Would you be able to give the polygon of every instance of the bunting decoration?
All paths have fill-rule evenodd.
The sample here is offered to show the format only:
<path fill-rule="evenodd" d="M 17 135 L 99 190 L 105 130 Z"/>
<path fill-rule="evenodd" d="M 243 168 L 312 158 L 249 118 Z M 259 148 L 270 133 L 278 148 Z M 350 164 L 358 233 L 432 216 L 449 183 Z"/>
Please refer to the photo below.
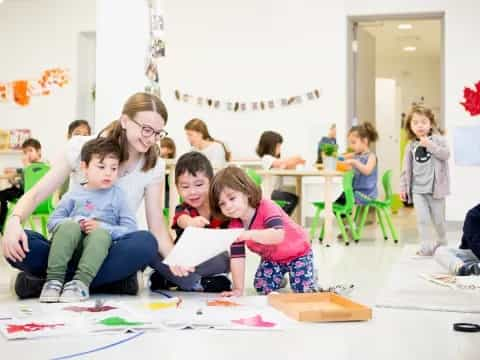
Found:
<path fill-rule="evenodd" d="M 146 57 L 145 74 L 148 80 L 148 83 L 145 87 L 145 91 L 156 95 L 160 98 L 160 92 L 158 68 L 158 60 L 165 57 L 165 50 L 164 21 L 163 12 L 161 9 L 159 0 L 147 0 L 147 3 L 149 11 L 149 42 Z"/>
<path fill-rule="evenodd" d="M 63 87 L 69 83 L 69 75 L 67 70 L 59 68 L 52 68 L 44 71 L 38 80 L 17 80 L 6 83 L 0 83 L 0 102 L 13 102 L 21 106 L 25 106 L 29 105 L 32 96 L 43 96 L 50 95 L 55 87 Z"/>
<path fill-rule="evenodd" d="M 183 92 L 178 89 L 174 91 L 174 96 L 177 101 L 187 103 L 193 104 L 198 106 L 210 108 L 216 110 L 220 110 L 237 112 L 256 111 L 263 111 L 289 107 L 301 104 L 310 101 L 314 101 L 319 99 L 321 95 L 321 90 L 316 89 L 297 95 L 274 99 L 269 99 L 249 101 L 235 100 L 223 100 L 211 98 L 204 96 L 197 96 Z"/>
<path fill-rule="evenodd" d="M 464 102 L 460 103 L 471 116 L 475 116 L 480 115 L 480 81 L 478 81 L 475 85 L 475 89 L 471 89 L 467 87 L 464 88 Z"/>

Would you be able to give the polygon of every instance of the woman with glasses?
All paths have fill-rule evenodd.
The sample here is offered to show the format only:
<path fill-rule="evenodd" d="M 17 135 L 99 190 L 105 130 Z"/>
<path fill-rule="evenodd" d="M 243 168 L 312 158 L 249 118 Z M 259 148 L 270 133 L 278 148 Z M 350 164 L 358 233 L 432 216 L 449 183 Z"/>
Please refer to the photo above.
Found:
<path fill-rule="evenodd" d="M 130 97 L 124 105 L 120 118 L 109 125 L 100 135 L 118 142 L 122 150 L 120 162 L 118 185 L 125 191 L 131 210 L 136 212 L 144 199 L 147 224 L 150 231 L 137 231 L 124 236 L 113 242 L 108 255 L 91 285 L 91 291 L 113 293 L 136 294 L 139 289 L 136 274 L 152 261 L 158 251 L 164 256 L 170 251 L 173 245 L 169 234 L 163 221 L 159 221 L 159 216 L 162 212 L 162 189 L 165 176 L 165 165 L 163 160 L 159 158 L 155 144 L 168 133 L 163 129 L 167 121 L 167 111 L 162 101 L 153 95 L 146 93 L 137 93 Z M 22 224 L 42 200 L 51 194 L 73 173 L 72 180 L 76 187 L 84 183 L 83 174 L 79 170 L 81 147 L 92 137 L 84 136 L 71 138 L 65 153 L 61 154 L 48 173 L 29 191 L 18 201 L 7 223 L 2 244 L 4 256 L 12 266 L 20 270 L 15 282 L 15 291 L 19 298 L 38 297 L 44 282 L 50 243 L 39 233 L 23 229 Z"/>

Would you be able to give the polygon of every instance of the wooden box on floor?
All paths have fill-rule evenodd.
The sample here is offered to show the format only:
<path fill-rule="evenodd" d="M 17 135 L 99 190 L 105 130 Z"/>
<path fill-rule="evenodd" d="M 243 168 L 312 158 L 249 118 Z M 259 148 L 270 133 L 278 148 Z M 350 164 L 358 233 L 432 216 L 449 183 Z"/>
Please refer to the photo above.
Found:
<path fill-rule="evenodd" d="M 273 293 L 268 295 L 268 301 L 270 305 L 292 318 L 298 321 L 315 322 L 359 321 L 364 321 L 372 318 L 372 310 L 367 307 L 331 292 L 325 292 L 323 293 L 306 293 L 302 294 L 290 293 Z"/>

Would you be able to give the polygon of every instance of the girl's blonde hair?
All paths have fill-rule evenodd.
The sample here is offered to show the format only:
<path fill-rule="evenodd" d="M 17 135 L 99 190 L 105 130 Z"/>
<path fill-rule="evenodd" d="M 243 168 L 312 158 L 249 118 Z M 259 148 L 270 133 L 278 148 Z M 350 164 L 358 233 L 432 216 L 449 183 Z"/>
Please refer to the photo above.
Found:
<path fill-rule="evenodd" d="M 160 115 L 166 124 L 168 119 L 168 112 L 163 102 L 155 95 L 148 93 L 137 93 L 128 98 L 122 109 L 122 115 L 126 115 L 130 119 L 134 119 L 137 113 L 144 111 L 153 111 Z M 121 125 L 120 120 L 115 120 L 100 132 L 99 137 L 105 134 L 107 139 L 114 141 L 120 146 L 121 152 L 120 163 L 127 161 L 129 157 L 128 148 L 128 141 L 125 130 Z M 148 151 L 144 154 L 145 160 L 144 164 L 141 170 L 145 172 L 155 167 L 158 156 L 158 146 L 151 146 Z"/>
<path fill-rule="evenodd" d="M 262 196 L 261 188 L 253 182 L 251 178 L 246 174 L 244 170 L 236 166 L 228 166 L 215 174 L 210 183 L 209 199 L 212 215 L 221 219 L 226 220 L 226 218 L 222 213 L 219 205 L 220 193 L 226 188 L 243 193 L 248 197 L 248 203 L 252 208 L 256 208 L 259 206 Z"/>
<path fill-rule="evenodd" d="M 222 142 L 213 138 L 209 133 L 207 126 L 204 121 L 201 120 L 201 119 L 195 118 L 186 123 L 184 129 L 187 130 L 199 132 L 202 136 L 202 139 L 207 141 L 216 142 L 222 145 L 223 148 L 225 153 L 225 160 L 230 162 L 231 158 L 231 153 L 225 144 Z"/>
<path fill-rule="evenodd" d="M 377 141 L 378 139 L 378 133 L 375 128 L 373 124 L 369 122 L 364 122 L 364 123 L 360 125 L 354 126 L 350 129 L 348 134 L 356 133 L 359 138 L 363 139 L 367 139 L 369 143 L 373 143 Z"/>
<path fill-rule="evenodd" d="M 417 137 L 411 128 L 412 119 L 414 114 L 422 115 L 429 119 L 431 126 L 431 133 L 437 132 L 443 136 L 444 132 L 439 126 L 435 118 L 435 116 L 431 109 L 428 108 L 421 105 L 414 105 L 411 110 L 407 117 L 406 123 L 405 124 L 405 128 L 407 132 L 407 136 L 409 140 L 413 140 L 417 139 Z"/>

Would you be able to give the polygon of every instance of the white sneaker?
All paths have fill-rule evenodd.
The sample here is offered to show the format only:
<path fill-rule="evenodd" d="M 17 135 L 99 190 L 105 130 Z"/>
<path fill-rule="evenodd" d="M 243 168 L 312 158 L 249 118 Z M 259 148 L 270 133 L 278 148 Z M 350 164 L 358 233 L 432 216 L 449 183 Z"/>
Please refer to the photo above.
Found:
<path fill-rule="evenodd" d="M 44 283 L 39 299 L 39 301 L 43 303 L 54 303 L 59 301 L 60 296 L 62 292 L 63 283 L 57 280 L 50 280 Z"/>
<path fill-rule="evenodd" d="M 65 284 L 64 288 L 59 300 L 61 302 L 69 303 L 70 302 L 75 302 L 84 301 L 89 299 L 89 288 L 82 281 L 78 280 L 73 280 Z"/>

